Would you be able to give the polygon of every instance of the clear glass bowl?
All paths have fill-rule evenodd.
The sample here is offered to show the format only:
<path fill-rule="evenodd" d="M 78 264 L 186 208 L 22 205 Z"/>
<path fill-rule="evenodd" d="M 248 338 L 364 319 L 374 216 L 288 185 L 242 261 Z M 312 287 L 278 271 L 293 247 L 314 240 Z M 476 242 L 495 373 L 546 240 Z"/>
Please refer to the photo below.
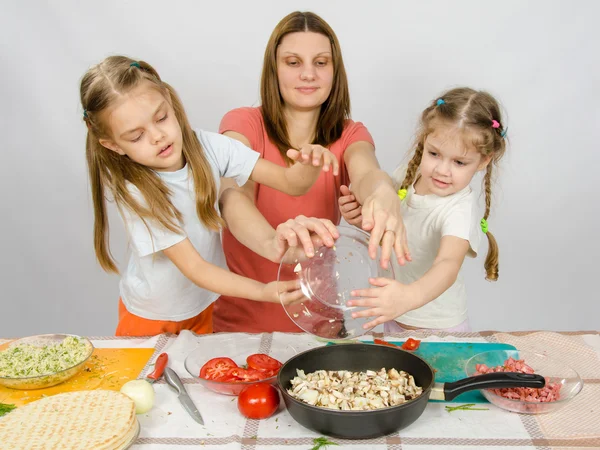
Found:
<path fill-rule="evenodd" d="M 29 377 L 0 377 L 0 385 L 13 389 L 28 390 L 41 389 L 57 385 L 66 381 L 74 376 L 81 371 L 91 356 L 94 350 L 94 346 L 87 338 L 79 336 L 66 334 L 47 334 L 45 335 L 36 335 L 15 340 L 6 345 L 6 347 L 0 348 L 0 351 L 16 346 L 25 344 L 40 347 L 59 344 L 66 338 L 70 336 L 75 337 L 85 343 L 89 350 L 81 361 L 70 367 L 58 372 Z"/>
<path fill-rule="evenodd" d="M 565 364 L 542 354 L 516 350 L 495 350 L 477 354 L 469 359 L 466 363 L 465 371 L 467 376 L 475 376 L 477 364 L 484 364 L 490 368 L 502 365 L 510 357 L 516 360 L 523 359 L 525 363 L 534 369 L 535 373 L 547 377 L 547 383 L 562 383 L 559 400 L 549 402 L 531 402 L 503 397 L 489 390 L 481 390 L 482 395 L 491 403 L 503 409 L 514 412 L 526 414 L 541 414 L 556 411 L 574 398 L 583 389 L 583 381 L 577 372 Z"/>
<path fill-rule="evenodd" d="M 247 357 L 253 354 L 265 352 L 260 349 L 262 336 L 258 335 L 231 336 L 223 336 L 219 334 L 202 337 L 202 345 L 191 352 L 184 361 L 185 368 L 191 376 L 199 380 L 204 387 L 212 391 L 220 394 L 236 396 L 248 385 L 260 384 L 264 383 L 275 384 L 277 380 L 277 375 L 260 381 L 241 382 L 222 382 L 204 379 L 199 377 L 202 366 L 211 359 L 219 357 L 226 357 L 231 359 L 239 366 L 245 365 Z M 281 349 L 271 349 L 267 354 L 283 364 L 298 352 L 291 344 Z"/>
<path fill-rule="evenodd" d="M 361 309 L 347 306 L 346 302 L 352 298 L 350 292 L 356 289 L 364 289 L 372 287 L 369 283 L 369 278 L 384 277 L 394 279 L 394 274 L 391 263 L 389 270 L 380 267 L 381 248 L 378 248 L 376 260 L 372 260 L 368 253 L 369 234 L 354 227 L 338 226 L 340 235 L 332 248 L 322 246 L 315 251 L 315 256 L 308 258 L 301 247 L 291 247 L 285 254 L 279 267 L 278 281 L 299 280 L 299 290 L 292 295 L 281 296 L 280 300 L 287 314 L 293 322 L 306 332 L 328 340 L 355 338 L 367 332 L 363 326 L 370 318 L 352 318 L 352 313 Z"/>

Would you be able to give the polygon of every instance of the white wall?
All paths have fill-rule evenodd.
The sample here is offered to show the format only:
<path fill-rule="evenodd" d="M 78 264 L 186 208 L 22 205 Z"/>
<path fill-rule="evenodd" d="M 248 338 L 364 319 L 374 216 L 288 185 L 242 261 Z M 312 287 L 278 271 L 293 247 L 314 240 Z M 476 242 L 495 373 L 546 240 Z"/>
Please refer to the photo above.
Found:
<path fill-rule="evenodd" d="M 493 285 L 483 280 L 482 259 L 468 262 L 466 269 L 472 323 L 475 329 L 599 329 L 600 308 L 598 299 L 599 209 L 594 191 L 600 163 L 596 133 L 600 127 L 600 62 L 598 57 L 600 2 L 588 1 L 393 1 L 259 1 L 111 1 L 101 2 L 3 2 L 0 18 L 1 73 L 0 127 L 2 147 L 1 207 L 0 334 L 5 337 L 57 331 L 97 335 L 113 334 L 117 321 L 118 277 L 105 275 L 96 263 L 92 245 L 92 210 L 84 157 L 84 128 L 77 84 L 86 69 L 107 55 L 120 53 L 148 61 L 180 92 L 194 125 L 215 131 L 223 114 L 233 107 L 257 104 L 262 54 L 271 30 L 282 17 L 295 9 L 316 11 L 337 31 L 349 74 L 354 118 L 365 123 L 373 134 L 381 165 L 391 172 L 408 147 L 419 111 L 443 89 L 460 84 L 487 89 L 500 98 L 507 111 L 511 146 L 504 164 L 490 223 L 501 247 L 501 280 Z M 112 241 L 115 255 L 123 260 L 125 239 L 119 220 L 113 220 Z"/>

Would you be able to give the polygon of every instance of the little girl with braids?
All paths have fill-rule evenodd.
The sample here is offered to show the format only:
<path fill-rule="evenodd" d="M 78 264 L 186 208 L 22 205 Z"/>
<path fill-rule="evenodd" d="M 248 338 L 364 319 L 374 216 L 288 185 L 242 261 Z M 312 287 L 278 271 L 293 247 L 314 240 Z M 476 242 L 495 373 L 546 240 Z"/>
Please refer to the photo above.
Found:
<path fill-rule="evenodd" d="M 407 329 L 433 329 L 447 331 L 469 331 L 465 287 L 460 272 L 465 256 L 476 257 L 482 233 L 488 237 L 489 249 L 485 262 L 486 280 L 495 281 L 498 277 L 498 246 L 488 227 L 487 219 L 490 213 L 492 177 L 497 164 L 504 154 L 506 145 L 506 132 L 497 101 L 488 93 L 467 88 L 451 89 L 435 100 L 423 111 L 412 157 L 407 167 L 399 167 L 394 174 L 413 261 L 403 267 L 395 266 L 396 280 L 380 278 L 370 280 L 373 288 L 353 291 L 352 295 L 360 298 L 348 302 L 349 306 L 365 307 L 359 312 L 354 312 L 353 317 L 373 317 L 365 326 L 366 330 L 384 322 L 386 332 L 398 332 Z M 477 199 L 469 184 L 478 171 L 484 171 L 485 212 L 482 217 L 477 211 Z M 358 207 L 351 193 L 340 198 L 339 204 L 343 215 L 356 224 Z"/>

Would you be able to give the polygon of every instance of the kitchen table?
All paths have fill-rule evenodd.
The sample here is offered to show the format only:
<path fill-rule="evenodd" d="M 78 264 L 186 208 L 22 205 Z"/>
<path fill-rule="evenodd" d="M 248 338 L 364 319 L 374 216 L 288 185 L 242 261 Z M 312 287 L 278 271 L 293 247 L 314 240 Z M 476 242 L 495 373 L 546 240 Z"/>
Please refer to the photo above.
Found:
<path fill-rule="evenodd" d="M 489 404 L 476 405 L 489 409 L 446 411 L 444 403 L 430 402 L 422 416 L 410 426 L 394 434 L 372 440 L 347 440 L 328 438 L 334 445 L 320 448 L 340 450 L 371 450 L 494 449 L 600 449 L 600 333 L 596 331 L 566 332 L 550 332 L 546 331 L 450 333 L 412 331 L 391 335 L 373 333 L 360 337 L 366 342 L 378 337 L 390 340 L 404 340 L 410 337 L 433 342 L 494 342 L 510 344 L 521 350 L 544 352 L 563 361 L 578 371 L 584 382 L 583 391 L 563 408 L 554 413 L 542 415 L 524 415 L 507 412 Z M 152 371 L 154 361 L 163 351 L 169 354 L 168 366 L 177 372 L 205 420 L 204 426 L 195 422 L 180 405 L 176 395 L 162 379 L 154 384 L 156 394 L 155 405 L 149 413 L 138 416 L 142 432 L 131 450 L 195 450 L 199 448 L 258 450 L 294 449 L 307 450 L 314 448 L 314 439 L 322 436 L 299 425 L 287 412 L 282 402 L 276 414 L 265 420 L 247 420 L 238 411 L 236 397 L 217 394 L 206 389 L 184 367 L 184 359 L 193 349 L 216 347 L 224 337 L 244 340 L 248 335 L 241 333 L 228 333 L 198 336 L 190 332 L 183 332 L 179 335 L 163 335 L 147 338 L 89 337 L 97 348 L 153 348 L 152 356 L 140 373 L 140 377 Z M 279 348 L 299 352 L 327 344 L 308 334 L 278 333 L 263 333 L 257 341 L 255 353 L 272 353 Z M 113 380 L 120 375 L 112 373 Z M 0 339 L 1 344 L 8 339 Z"/>

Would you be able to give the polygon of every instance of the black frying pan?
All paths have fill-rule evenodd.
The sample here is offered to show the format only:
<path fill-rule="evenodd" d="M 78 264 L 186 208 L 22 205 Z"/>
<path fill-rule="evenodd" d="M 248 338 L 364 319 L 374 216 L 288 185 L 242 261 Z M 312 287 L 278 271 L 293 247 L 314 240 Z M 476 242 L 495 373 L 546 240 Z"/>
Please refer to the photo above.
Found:
<path fill-rule="evenodd" d="M 287 361 L 280 370 L 278 377 L 278 384 L 288 411 L 295 420 L 307 428 L 328 436 L 350 439 L 362 439 L 373 438 L 389 434 L 406 427 L 418 419 L 423 412 L 429 399 L 442 400 L 451 400 L 462 393 L 476 389 L 520 387 L 541 388 L 545 387 L 545 379 L 539 375 L 516 373 L 493 373 L 468 378 L 445 384 L 436 383 L 433 369 L 420 357 L 400 349 L 379 345 L 355 344 L 346 344 L 315 348 L 299 354 Z M 381 368 L 403 370 L 414 377 L 416 385 L 423 388 L 422 395 L 401 405 L 366 411 L 340 411 L 309 405 L 292 397 L 287 391 L 291 386 L 291 380 L 297 375 L 296 369 L 303 370 L 306 374 L 319 370 L 379 371 Z"/>

